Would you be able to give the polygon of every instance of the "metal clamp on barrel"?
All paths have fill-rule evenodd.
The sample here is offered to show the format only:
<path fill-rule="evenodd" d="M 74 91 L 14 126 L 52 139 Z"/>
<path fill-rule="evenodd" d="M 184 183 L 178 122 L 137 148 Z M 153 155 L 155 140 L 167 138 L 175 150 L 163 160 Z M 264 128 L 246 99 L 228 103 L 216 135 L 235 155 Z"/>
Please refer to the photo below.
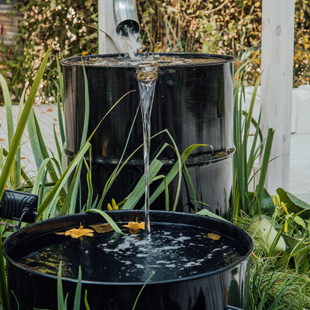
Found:
<path fill-rule="evenodd" d="M 37 214 L 38 196 L 33 194 L 22 192 L 7 190 L 5 190 L 1 201 L 0 202 L 0 217 L 6 219 L 18 220 L 19 222 L 18 228 L 19 226 L 20 228 L 21 222 L 34 223 L 36 219 Z"/>

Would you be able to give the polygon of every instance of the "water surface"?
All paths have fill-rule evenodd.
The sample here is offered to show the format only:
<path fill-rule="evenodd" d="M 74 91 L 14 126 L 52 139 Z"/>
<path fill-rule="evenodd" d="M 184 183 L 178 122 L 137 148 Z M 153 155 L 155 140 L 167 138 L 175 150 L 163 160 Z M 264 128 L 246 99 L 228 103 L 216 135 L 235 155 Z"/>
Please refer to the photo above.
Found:
<path fill-rule="evenodd" d="M 152 223 L 152 234 L 144 234 L 142 230 L 137 234 L 120 235 L 114 232 L 99 234 L 95 233 L 94 237 L 85 237 L 81 240 L 52 234 L 43 236 L 32 241 L 29 245 L 25 244 L 19 251 L 25 255 L 17 262 L 30 269 L 47 274 L 57 275 L 58 267 L 61 261 L 63 277 L 70 278 L 77 278 L 79 265 L 82 269 L 83 280 L 106 282 L 144 282 L 155 271 L 151 281 L 160 281 L 175 280 L 210 272 L 226 267 L 241 259 L 243 251 L 240 243 L 226 236 L 220 236 L 219 240 L 210 239 L 207 234 L 212 232 L 205 229 L 193 226 L 165 223 Z"/>

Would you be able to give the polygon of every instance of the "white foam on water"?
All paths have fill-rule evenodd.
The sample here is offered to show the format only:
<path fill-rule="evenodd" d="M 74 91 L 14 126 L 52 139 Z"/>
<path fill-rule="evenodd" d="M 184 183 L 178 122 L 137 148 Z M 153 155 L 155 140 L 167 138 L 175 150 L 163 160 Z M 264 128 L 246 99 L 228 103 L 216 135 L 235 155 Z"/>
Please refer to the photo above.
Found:
<path fill-rule="evenodd" d="M 185 242 L 183 241 L 187 240 L 191 240 L 193 238 L 189 237 L 182 236 L 180 237 L 175 239 L 175 241 Z"/>
<path fill-rule="evenodd" d="M 169 264 L 169 261 L 161 260 L 160 260 L 155 263 L 159 264 Z"/>
<path fill-rule="evenodd" d="M 165 251 L 168 251 L 177 250 L 181 248 L 182 246 L 183 248 L 183 245 L 179 245 L 177 246 L 164 246 L 158 249 L 155 250 L 159 252 Z"/>

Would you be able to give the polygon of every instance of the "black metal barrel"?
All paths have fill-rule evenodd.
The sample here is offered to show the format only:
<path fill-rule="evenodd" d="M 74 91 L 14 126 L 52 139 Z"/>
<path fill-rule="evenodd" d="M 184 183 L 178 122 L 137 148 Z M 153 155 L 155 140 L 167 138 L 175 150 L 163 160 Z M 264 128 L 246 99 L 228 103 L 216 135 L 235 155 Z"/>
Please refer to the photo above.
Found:
<path fill-rule="evenodd" d="M 165 281 L 150 282 L 144 288 L 137 302 L 136 310 L 166 310 L 170 309 L 183 310 L 224 310 L 241 308 L 246 310 L 248 306 L 248 260 L 253 248 L 253 242 L 250 236 L 243 230 L 233 224 L 204 216 L 175 212 L 151 211 L 151 221 L 170 225 L 176 223 L 182 230 L 182 225 L 189 225 L 194 228 L 207 229 L 226 237 L 241 245 L 240 256 L 224 267 L 220 267 L 212 271 L 181 278 L 177 278 Z M 57 276 L 38 271 L 34 263 L 27 266 L 19 262 L 21 258 L 26 257 L 31 263 L 31 256 L 43 249 L 58 243 L 56 232 L 63 231 L 82 225 L 86 227 L 93 224 L 98 224 L 104 221 L 101 215 L 93 213 L 85 213 L 56 218 L 30 225 L 11 235 L 4 244 L 4 254 L 7 260 L 7 276 L 12 310 L 31 310 L 35 308 L 46 309 L 57 309 Z M 92 310 L 127 310 L 132 308 L 144 282 L 111 282 L 82 280 L 82 301 L 87 290 L 87 300 Z M 107 213 L 119 224 L 137 220 L 144 220 L 144 211 L 112 211 Z M 63 277 L 63 284 L 64 296 L 68 295 L 68 309 L 72 309 L 73 300 L 75 295 L 77 280 Z M 93 255 L 92 258 L 86 259 L 81 271 L 87 274 L 89 269 L 98 269 L 98 264 L 90 265 L 94 260 Z M 68 250 L 67 252 L 72 260 L 82 260 L 82 256 L 72 256 Z M 101 267 L 108 262 L 97 256 L 96 260 L 101 260 Z M 84 240 L 79 240 L 80 248 L 84 251 L 83 244 Z M 69 263 L 66 268 L 71 268 Z M 81 308 L 84 309 L 84 301 Z M 90 249 L 88 255 L 92 254 Z"/>
<path fill-rule="evenodd" d="M 232 82 L 232 57 L 206 54 L 158 54 L 189 59 L 215 59 L 209 63 L 179 64 L 160 65 L 153 106 L 151 124 L 152 135 L 167 129 L 175 141 L 180 153 L 193 144 L 211 144 L 214 151 L 209 147 L 199 147 L 194 150 L 187 162 L 188 169 L 196 195 L 196 200 L 207 204 L 211 210 L 222 216 L 230 217 L 230 201 L 232 189 L 232 155 L 234 151 L 232 136 L 233 87 Z M 82 57 L 88 79 L 90 110 L 88 134 L 89 136 L 112 106 L 124 95 L 129 92 L 107 116 L 92 139 L 92 177 L 94 189 L 94 196 L 100 195 L 108 179 L 113 172 L 122 155 L 134 117 L 139 105 L 139 95 L 136 74 L 137 66 L 119 65 L 107 65 L 93 64 L 92 61 L 109 57 L 121 57 L 118 55 L 97 55 Z M 80 56 L 62 60 L 64 76 L 66 135 L 65 151 L 70 161 L 78 152 L 82 135 L 85 102 L 83 69 Z M 113 197 L 118 202 L 123 200 L 133 189 L 143 174 L 143 157 L 141 148 L 129 161 L 114 183 L 106 197 L 106 202 L 110 202 Z M 191 184 L 183 173 L 181 193 L 178 205 L 178 211 L 194 211 L 194 196 L 191 189 Z M 141 115 L 139 113 L 130 138 L 125 159 L 143 143 Z M 165 164 L 159 174 L 166 174 L 178 158 L 172 148 L 168 147 L 158 158 Z M 164 133 L 151 140 L 151 159 L 156 153 L 165 143 L 173 144 L 167 134 Z M 82 188 L 84 200 L 87 196 L 86 169 L 82 173 Z M 174 199 L 178 180 L 174 180 L 169 188 L 170 200 Z M 164 193 L 155 204 L 164 209 Z M 158 184 L 152 184 L 152 188 L 156 188 Z"/>

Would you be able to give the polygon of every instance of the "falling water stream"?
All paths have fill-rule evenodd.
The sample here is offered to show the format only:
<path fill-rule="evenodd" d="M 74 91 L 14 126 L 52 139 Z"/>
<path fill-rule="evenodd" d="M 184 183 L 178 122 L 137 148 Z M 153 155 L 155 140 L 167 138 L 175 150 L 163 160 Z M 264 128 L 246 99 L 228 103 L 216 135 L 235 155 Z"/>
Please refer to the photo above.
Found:
<path fill-rule="evenodd" d="M 225 60 L 220 58 L 190 58 L 153 54 L 137 54 L 138 44 L 134 46 L 130 44 L 132 46 L 130 54 L 121 55 L 118 57 L 91 57 L 84 59 L 83 63 L 87 65 L 116 67 L 120 66 L 133 67 L 137 67 L 136 76 L 137 76 L 143 124 L 144 159 L 145 183 L 145 231 L 150 234 L 149 197 L 149 177 L 150 145 L 150 130 L 152 106 L 154 97 L 156 82 L 158 74 L 158 68 L 161 66 L 189 66 L 206 64 L 211 63 L 218 63 L 225 62 Z M 131 37 L 128 42 L 135 41 Z"/>
<path fill-rule="evenodd" d="M 142 115 L 143 125 L 143 132 L 144 154 L 144 162 L 145 184 L 145 230 L 147 233 L 151 233 L 150 224 L 150 217 L 149 213 L 150 209 L 149 202 L 149 170 L 150 150 L 151 118 L 152 106 L 154 97 L 157 75 L 157 67 L 151 66 L 148 64 L 140 64 L 137 69 L 137 76 L 140 95 L 140 102 Z"/>
<path fill-rule="evenodd" d="M 152 107 L 156 83 L 157 73 L 157 66 L 151 66 L 148 64 L 138 64 L 137 71 L 137 77 L 140 96 L 140 102 L 143 125 L 143 138 L 144 150 L 143 154 L 144 162 L 145 188 L 145 233 L 151 233 L 150 222 L 150 217 L 149 210 L 150 212 L 149 199 L 149 172 L 150 150 L 150 128 Z M 120 37 L 119 44 L 121 52 L 128 50 L 128 55 L 130 60 L 135 60 L 139 59 L 138 52 L 141 47 L 141 41 L 140 34 L 135 32 L 129 26 L 125 26 L 123 30 L 125 32 L 125 36 Z"/>

